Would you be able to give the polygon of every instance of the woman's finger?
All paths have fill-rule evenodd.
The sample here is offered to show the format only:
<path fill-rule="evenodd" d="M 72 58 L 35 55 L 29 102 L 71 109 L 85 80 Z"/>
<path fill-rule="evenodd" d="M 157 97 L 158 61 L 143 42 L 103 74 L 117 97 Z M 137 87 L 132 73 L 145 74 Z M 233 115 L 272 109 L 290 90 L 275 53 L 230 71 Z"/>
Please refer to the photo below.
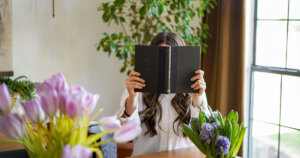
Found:
<path fill-rule="evenodd" d="M 131 71 L 129 75 L 129 77 L 134 76 L 140 76 L 141 74 L 135 71 Z"/>
<path fill-rule="evenodd" d="M 202 80 L 203 76 L 200 74 L 198 75 L 197 75 L 191 78 L 191 81 L 194 81 L 198 79 L 198 80 Z"/>
<path fill-rule="evenodd" d="M 128 85 L 137 85 L 141 87 L 145 87 L 146 85 L 138 82 L 132 81 L 134 82 L 129 82 Z"/>
<path fill-rule="evenodd" d="M 191 85 L 191 88 L 195 88 L 196 86 L 200 84 L 200 80 L 197 81 Z"/>
<path fill-rule="evenodd" d="M 196 90 L 200 89 L 205 90 L 206 88 L 206 84 L 204 82 L 203 84 L 199 84 L 195 87 L 192 89 Z"/>
<path fill-rule="evenodd" d="M 194 89 L 194 88 L 200 89 L 200 88 L 206 88 L 206 84 L 204 80 L 199 80 L 190 87 Z M 200 87 L 199 87 L 200 86 Z M 198 87 L 198 88 L 197 87 Z"/>
<path fill-rule="evenodd" d="M 200 87 L 202 86 L 198 85 L 192 89 L 196 90 L 200 89 Z"/>
<path fill-rule="evenodd" d="M 204 71 L 200 70 L 196 70 L 195 73 L 198 74 L 202 74 L 200 75 L 204 76 Z"/>
<path fill-rule="evenodd" d="M 134 85 L 133 85 L 128 86 L 132 89 L 142 89 L 143 87 L 136 84 Z"/>
<path fill-rule="evenodd" d="M 145 83 L 145 79 L 144 81 L 142 78 L 134 76 L 130 77 L 129 76 L 129 81 L 137 81 L 141 83 Z"/>

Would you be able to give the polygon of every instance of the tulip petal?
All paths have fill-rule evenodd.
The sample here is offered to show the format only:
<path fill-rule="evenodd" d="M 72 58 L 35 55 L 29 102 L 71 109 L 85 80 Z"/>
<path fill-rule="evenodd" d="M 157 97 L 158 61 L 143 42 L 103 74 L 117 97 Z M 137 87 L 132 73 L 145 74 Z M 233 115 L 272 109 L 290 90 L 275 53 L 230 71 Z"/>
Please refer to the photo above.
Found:
<path fill-rule="evenodd" d="M 26 128 L 24 120 L 20 118 L 18 114 L 14 114 L 6 113 L 0 120 L 0 132 L 4 134 L 7 137 L 11 139 L 17 140 L 21 140 L 25 134 Z"/>
<path fill-rule="evenodd" d="M 40 95 L 42 108 L 47 116 L 53 117 L 56 113 L 59 107 L 59 98 L 57 92 L 53 89 L 49 87 L 48 86 L 48 90 L 39 94 Z"/>
<path fill-rule="evenodd" d="M 58 73 L 54 75 L 51 78 L 46 80 L 48 82 L 53 86 L 51 87 L 54 87 L 57 92 L 60 93 L 63 91 L 66 91 L 68 89 L 68 85 L 64 76 L 62 73 Z"/>
<path fill-rule="evenodd" d="M 0 87 L 0 114 L 3 113 L 9 112 L 9 109 L 11 108 L 9 108 L 12 104 L 12 100 L 8 89 L 5 83 L 3 83 Z"/>
<path fill-rule="evenodd" d="M 104 131 L 109 129 L 120 128 L 122 127 L 120 121 L 121 120 L 118 120 L 116 115 L 112 115 L 114 116 L 105 117 L 101 119 L 100 119 L 99 123 L 100 121 L 100 125 L 99 125 L 101 130 Z"/>
<path fill-rule="evenodd" d="M 141 127 L 133 120 L 128 122 L 127 122 L 122 128 L 114 133 L 114 140 L 117 142 L 122 143 L 127 142 L 132 140 L 139 135 L 142 131 Z"/>
<path fill-rule="evenodd" d="M 31 122 L 36 123 L 39 121 L 43 121 L 45 119 L 45 115 L 41 107 L 40 100 L 39 98 L 35 98 L 26 102 L 22 102 L 21 105 L 23 106 L 25 113 L 27 117 Z"/>
<path fill-rule="evenodd" d="M 71 145 L 70 144 L 66 144 L 68 145 L 65 145 L 63 152 L 63 156 L 61 157 L 66 158 L 90 158 L 92 154 L 92 151 L 90 149 L 79 144 L 78 144 L 71 149 Z"/>

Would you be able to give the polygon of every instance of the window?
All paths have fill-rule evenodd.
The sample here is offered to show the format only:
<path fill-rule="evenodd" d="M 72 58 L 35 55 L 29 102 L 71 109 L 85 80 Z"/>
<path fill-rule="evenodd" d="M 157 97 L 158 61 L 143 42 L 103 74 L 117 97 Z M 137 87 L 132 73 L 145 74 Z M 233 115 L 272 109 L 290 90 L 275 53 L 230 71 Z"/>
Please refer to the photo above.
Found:
<path fill-rule="evenodd" d="M 248 157 L 257 158 L 299 158 L 300 156 L 300 0 L 256 0 L 255 17 L 253 60 L 251 71 L 250 103 L 249 118 Z"/>

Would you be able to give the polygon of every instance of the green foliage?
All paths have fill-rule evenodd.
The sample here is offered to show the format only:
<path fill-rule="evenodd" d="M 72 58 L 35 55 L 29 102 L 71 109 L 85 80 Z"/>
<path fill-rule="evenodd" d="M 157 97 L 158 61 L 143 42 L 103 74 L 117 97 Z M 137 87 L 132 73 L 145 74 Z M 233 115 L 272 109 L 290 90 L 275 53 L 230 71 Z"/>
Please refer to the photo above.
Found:
<path fill-rule="evenodd" d="M 188 125 L 184 124 L 181 129 L 185 135 L 187 135 L 191 140 L 203 154 L 204 154 L 209 158 L 233 158 L 237 156 L 239 150 L 243 140 L 246 129 L 247 128 L 243 127 L 243 123 L 239 125 L 238 122 L 238 113 L 233 111 L 233 110 L 228 114 L 227 118 L 222 118 L 222 116 L 220 112 L 216 111 L 218 113 L 218 117 L 214 117 L 212 110 L 209 108 L 210 113 L 210 117 L 206 115 L 204 111 L 200 108 L 199 118 L 198 116 L 199 121 L 198 122 L 199 128 L 196 128 L 196 124 L 194 119 L 193 117 L 191 122 L 192 128 Z M 212 142 L 213 143 L 207 144 L 208 143 L 202 141 L 199 137 L 201 129 L 202 124 L 205 123 L 212 123 L 215 122 L 220 122 L 220 126 L 219 130 L 216 126 L 214 126 L 215 132 L 214 136 L 211 138 Z M 214 143 L 216 139 L 219 135 L 226 136 L 230 141 L 230 146 L 228 154 L 224 155 L 222 151 L 221 155 L 216 155 L 215 147 L 215 143 Z M 221 151 L 223 150 L 222 148 Z"/>
<path fill-rule="evenodd" d="M 155 35 L 160 32 L 167 31 L 174 32 L 180 35 L 185 41 L 187 45 L 201 45 L 201 51 L 205 53 L 207 46 L 205 41 L 209 35 L 208 31 L 210 27 L 202 21 L 206 13 L 210 13 L 216 4 L 215 0 L 152 0 L 115 0 L 112 2 L 108 2 L 102 3 L 98 10 L 102 12 L 102 20 L 109 25 L 113 22 L 114 24 L 122 27 L 122 32 L 118 32 L 110 34 L 106 33 L 103 33 L 104 37 L 101 38 L 97 47 L 98 51 L 102 50 L 109 55 L 113 52 L 119 60 L 123 60 L 123 65 L 120 71 L 129 73 L 134 65 L 134 44 L 140 44 L 147 45 Z"/>
<path fill-rule="evenodd" d="M 0 84 L 5 83 L 7 86 L 12 96 L 13 96 L 13 93 L 19 93 L 22 99 L 26 101 L 32 99 L 36 93 L 36 90 L 34 86 L 34 83 L 29 80 L 28 80 L 26 76 L 21 76 L 13 80 L 11 78 L 7 77 L 1 77 L 0 75 Z"/>

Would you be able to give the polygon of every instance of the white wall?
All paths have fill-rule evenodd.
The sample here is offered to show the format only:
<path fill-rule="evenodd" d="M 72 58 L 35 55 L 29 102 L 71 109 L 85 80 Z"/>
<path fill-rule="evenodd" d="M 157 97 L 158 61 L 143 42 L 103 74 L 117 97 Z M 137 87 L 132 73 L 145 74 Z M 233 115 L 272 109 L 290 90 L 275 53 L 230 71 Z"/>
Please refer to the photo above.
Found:
<path fill-rule="evenodd" d="M 22 75 L 26 75 L 33 81 L 42 81 L 55 73 L 62 72 L 65 76 L 70 84 L 79 84 L 84 86 L 87 90 L 102 95 L 98 104 L 98 108 L 104 107 L 104 111 L 99 115 L 101 116 L 113 114 L 119 106 L 119 100 L 122 92 L 125 86 L 125 75 L 119 72 L 122 62 L 113 56 L 109 57 L 102 52 L 96 52 L 96 45 L 104 31 L 112 32 L 114 30 L 119 30 L 120 28 L 105 25 L 102 21 L 100 12 L 97 11 L 97 7 L 100 5 L 101 1 L 97 0 L 55 0 L 55 18 L 52 17 L 52 0 L 13 0 L 13 8 L 12 19 L 13 27 L 13 68 L 16 76 Z"/>

